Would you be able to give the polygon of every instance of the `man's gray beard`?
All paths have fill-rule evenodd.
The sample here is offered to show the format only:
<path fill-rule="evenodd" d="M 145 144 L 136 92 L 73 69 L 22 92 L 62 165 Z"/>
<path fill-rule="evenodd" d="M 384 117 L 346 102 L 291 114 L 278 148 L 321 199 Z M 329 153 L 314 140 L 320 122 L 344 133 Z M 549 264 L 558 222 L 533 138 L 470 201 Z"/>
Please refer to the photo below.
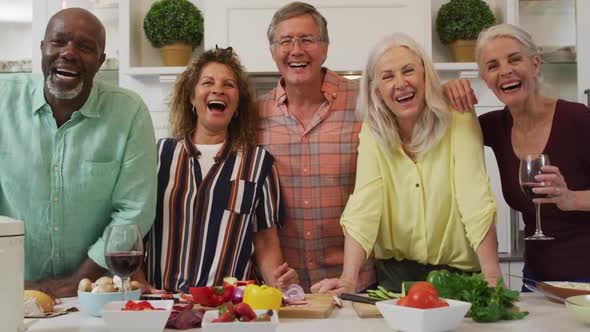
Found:
<path fill-rule="evenodd" d="M 62 99 L 69 100 L 76 98 L 81 92 L 83 88 L 83 80 L 77 86 L 70 90 L 63 91 L 58 88 L 54 84 L 53 80 L 51 79 L 52 75 L 48 75 L 46 79 L 46 86 L 48 87 L 49 93 L 58 99 Z"/>

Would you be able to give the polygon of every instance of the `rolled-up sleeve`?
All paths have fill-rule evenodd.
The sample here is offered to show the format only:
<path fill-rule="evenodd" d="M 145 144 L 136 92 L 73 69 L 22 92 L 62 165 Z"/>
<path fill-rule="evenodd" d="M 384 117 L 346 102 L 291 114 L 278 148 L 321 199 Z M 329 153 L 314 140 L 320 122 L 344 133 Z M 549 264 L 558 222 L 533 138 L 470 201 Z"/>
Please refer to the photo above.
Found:
<path fill-rule="evenodd" d="M 468 240 L 473 249 L 476 251 L 496 218 L 496 207 L 488 176 L 486 172 L 484 158 L 482 133 L 477 119 L 473 113 L 462 113 L 454 112 L 453 117 L 454 124 L 453 139 L 454 173 L 454 186 L 458 207 Z"/>
<path fill-rule="evenodd" d="M 377 142 L 375 140 L 368 125 L 364 123 L 359 136 L 358 158 L 357 165 L 355 187 L 353 194 L 350 196 L 340 221 L 342 227 L 345 234 L 356 240 L 364 249 L 367 257 L 371 254 L 377 238 L 382 214 L 382 205 L 383 200 L 381 171 L 378 160 Z"/>

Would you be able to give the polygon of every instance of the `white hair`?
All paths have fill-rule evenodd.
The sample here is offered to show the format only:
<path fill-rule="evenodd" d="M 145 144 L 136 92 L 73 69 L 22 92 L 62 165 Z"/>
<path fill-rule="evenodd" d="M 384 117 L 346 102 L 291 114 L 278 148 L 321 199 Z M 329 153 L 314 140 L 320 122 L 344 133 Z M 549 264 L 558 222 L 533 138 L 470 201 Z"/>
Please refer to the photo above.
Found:
<path fill-rule="evenodd" d="M 527 31 L 520 27 L 515 25 L 503 23 L 492 26 L 480 32 L 476 44 L 475 53 L 479 71 L 483 74 L 485 69 L 483 63 L 481 63 L 481 53 L 484 46 L 493 39 L 504 37 L 511 38 L 518 42 L 522 47 L 525 54 L 531 58 L 536 56 L 540 56 L 540 52 L 538 46 L 533 40 L 531 36 Z M 540 88 L 543 82 L 543 75 L 540 70 L 536 76 L 537 90 Z"/>
<path fill-rule="evenodd" d="M 424 68 L 425 92 L 425 108 L 421 113 L 414 128 L 410 142 L 404 148 L 416 156 L 426 151 L 439 142 L 446 132 L 451 120 L 448 104 L 444 98 L 439 78 L 430 59 L 419 44 L 408 35 L 401 33 L 396 33 L 383 38 L 369 53 L 368 60 L 361 79 L 359 95 L 357 102 L 357 113 L 360 118 L 366 121 L 378 140 L 385 149 L 393 152 L 395 148 L 401 144 L 400 129 L 394 114 L 376 94 L 375 69 L 377 63 L 386 51 L 396 47 L 405 47 L 415 54 L 422 63 Z"/>

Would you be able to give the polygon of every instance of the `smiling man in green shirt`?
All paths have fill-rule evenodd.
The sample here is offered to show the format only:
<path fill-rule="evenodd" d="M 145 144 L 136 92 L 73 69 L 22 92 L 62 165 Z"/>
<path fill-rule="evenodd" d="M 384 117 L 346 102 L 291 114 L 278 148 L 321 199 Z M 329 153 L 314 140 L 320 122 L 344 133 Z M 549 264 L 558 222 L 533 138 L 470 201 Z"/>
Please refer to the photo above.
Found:
<path fill-rule="evenodd" d="M 42 290 L 55 297 L 75 296 L 79 280 L 84 277 L 95 278 L 105 273 L 106 265 L 104 258 L 104 231 L 109 224 L 137 223 L 145 235 L 154 220 L 156 188 L 156 156 L 154 131 L 147 107 L 138 95 L 129 91 L 94 81 L 94 76 L 104 61 L 105 31 L 99 20 L 88 11 L 77 8 L 61 10 L 50 19 L 41 45 L 43 77 L 32 75 L 17 75 L 0 79 L 0 214 L 23 220 L 25 224 L 25 288 Z"/>

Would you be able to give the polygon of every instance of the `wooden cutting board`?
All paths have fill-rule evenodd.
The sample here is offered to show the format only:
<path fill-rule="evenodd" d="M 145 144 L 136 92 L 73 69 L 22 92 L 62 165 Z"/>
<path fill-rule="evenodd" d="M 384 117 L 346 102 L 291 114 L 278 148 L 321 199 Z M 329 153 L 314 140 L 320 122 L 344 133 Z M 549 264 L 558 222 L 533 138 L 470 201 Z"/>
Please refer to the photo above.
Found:
<path fill-rule="evenodd" d="M 382 316 L 378 309 L 377 309 L 376 305 L 357 302 L 352 302 L 352 305 L 359 318 L 381 318 Z"/>
<path fill-rule="evenodd" d="M 292 306 L 282 307 L 279 311 L 279 318 L 327 318 L 330 316 L 335 305 L 333 295 L 325 294 L 305 294 L 305 300 L 309 303 L 304 306 Z"/>

